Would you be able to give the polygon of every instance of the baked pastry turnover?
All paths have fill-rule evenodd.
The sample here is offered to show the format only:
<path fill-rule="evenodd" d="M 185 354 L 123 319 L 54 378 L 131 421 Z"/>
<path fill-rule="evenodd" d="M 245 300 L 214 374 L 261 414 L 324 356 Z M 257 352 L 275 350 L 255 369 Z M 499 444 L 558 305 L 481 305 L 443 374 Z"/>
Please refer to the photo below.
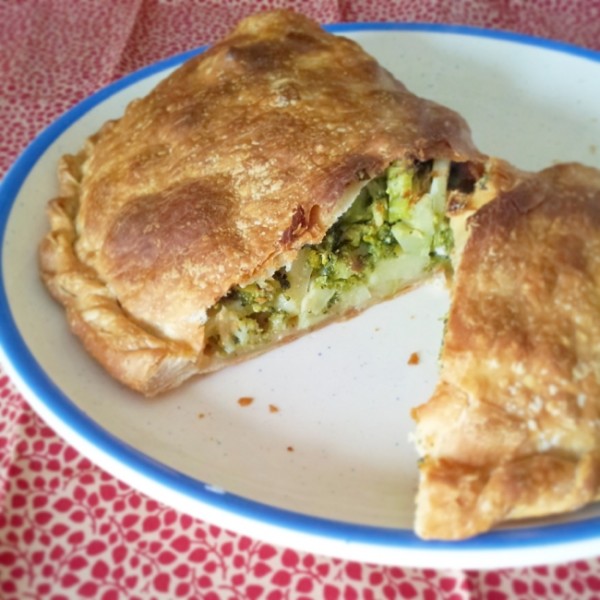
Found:
<path fill-rule="evenodd" d="M 69 324 L 88 350 L 116 380 L 149 396 L 164 392 L 189 378 L 255 355 L 332 320 L 349 317 L 422 281 L 454 264 L 452 302 L 441 357 L 441 379 L 431 400 L 414 410 L 421 461 L 415 531 L 424 538 L 460 539 L 480 533 L 502 521 L 575 509 L 597 498 L 600 479 L 599 418 L 600 322 L 600 173 L 575 164 L 552 167 L 534 177 L 481 154 L 474 146 L 467 123 L 453 111 L 413 95 L 353 41 L 328 34 L 307 18 L 287 11 L 271 11 L 245 18 L 227 37 L 174 72 L 146 97 L 131 103 L 122 118 L 105 124 L 78 154 L 63 157 L 60 167 L 60 195 L 49 203 L 50 231 L 40 246 L 41 275 L 53 296 L 65 306 Z"/>
<path fill-rule="evenodd" d="M 60 167 L 60 196 L 49 204 L 50 230 L 40 249 L 42 275 L 50 291 L 66 308 L 69 323 L 90 353 L 119 381 L 150 396 L 166 390 L 195 374 L 210 371 L 265 350 L 331 320 L 347 317 L 418 282 L 447 264 L 453 240 L 445 212 L 449 204 L 476 206 L 487 200 L 504 180 L 501 164 L 489 161 L 474 147 L 465 121 L 453 111 L 413 95 L 354 42 L 327 33 L 305 17 L 286 11 L 259 13 L 241 22 L 225 39 L 183 65 L 144 98 L 131 103 L 121 119 L 107 123 L 75 156 L 65 156 Z"/>
<path fill-rule="evenodd" d="M 490 202 L 470 218 L 467 241 L 454 274 L 450 309 L 441 358 L 441 378 L 431 399 L 412 413 L 417 421 L 417 441 L 422 457 L 417 503 L 416 532 L 424 538 L 456 540 L 478 534 L 503 521 L 575 510 L 598 498 L 600 489 L 600 210 L 600 171 L 579 165 L 567 164 L 548 168 Z"/>

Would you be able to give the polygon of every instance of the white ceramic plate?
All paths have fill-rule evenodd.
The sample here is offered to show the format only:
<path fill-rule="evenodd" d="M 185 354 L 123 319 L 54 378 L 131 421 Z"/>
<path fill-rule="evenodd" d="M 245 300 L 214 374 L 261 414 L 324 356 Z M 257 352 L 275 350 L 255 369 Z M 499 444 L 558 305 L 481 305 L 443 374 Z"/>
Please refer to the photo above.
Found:
<path fill-rule="evenodd" d="M 427 399 L 436 381 L 437 358 L 448 297 L 441 284 L 433 284 L 373 309 L 351 321 L 329 327 L 260 358 L 191 383 L 165 397 L 147 401 L 114 383 L 85 353 L 67 329 L 61 308 L 50 299 L 37 276 L 36 247 L 47 227 L 44 206 L 56 191 L 55 167 L 61 154 L 74 151 L 107 119 L 119 116 L 129 101 L 147 92 L 191 53 L 149 67 L 106 88 L 67 113 L 35 140 L 4 180 L 0 193 L 1 269 L 0 306 L 3 316 L 0 338 L 4 364 L 34 408 L 73 445 L 111 473 L 155 497 L 204 520 L 278 544 L 353 559 L 411 566 L 483 568 L 561 561 L 600 553 L 600 507 L 556 519 L 504 528 L 462 543 L 425 543 L 411 533 L 417 457 L 407 438 L 412 427 L 410 407 Z M 600 167 L 600 55 L 555 43 L 513 35 L 454 27 L 386 24 L 333 26 L 334 31 L 356 39 L 414 91 L 458 110 L 470 123 L 478 147 L 528 169 L 540 168 L 558 160 L 576 160 Z M 420 352 L 420 365 L 408 366 L 410 353 Z M 239 397 L 255 398 L 250 407 L 239 406 Z"/>

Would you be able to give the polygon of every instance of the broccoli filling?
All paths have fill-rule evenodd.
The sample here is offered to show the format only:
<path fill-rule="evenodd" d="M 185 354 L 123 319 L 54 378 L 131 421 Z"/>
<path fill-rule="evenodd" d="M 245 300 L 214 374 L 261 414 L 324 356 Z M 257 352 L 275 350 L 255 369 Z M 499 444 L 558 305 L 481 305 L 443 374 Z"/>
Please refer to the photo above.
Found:
<path fill-rule="evenodd" d="M 376 300 L 389 297 L 420 279 L 430 270 L 448 262 L 453 240 L 445 212 L 450 166 L 449 160 L 423 162 L 407 161 L 393 163 L 384 175 L 367 183 L 352 205 L 333 225 L 319 244 L 304 246 L 291 266 L 281 268 L 270 277 L 243 287 L 235 287 L 209 311 L 207 325 L 207 352 L 225 356 L 250 351 L 268 342 L 276 340 L 293 330 L 302 330 L 316 325 L 326 318 L 353 308 L 362 308 Z"/>

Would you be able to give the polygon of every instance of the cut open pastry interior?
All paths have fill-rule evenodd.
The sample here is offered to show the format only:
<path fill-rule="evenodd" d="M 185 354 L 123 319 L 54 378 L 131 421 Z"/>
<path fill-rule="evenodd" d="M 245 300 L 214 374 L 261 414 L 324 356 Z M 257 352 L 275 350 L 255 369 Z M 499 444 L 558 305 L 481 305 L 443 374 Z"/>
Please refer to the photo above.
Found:
<path fill-rule="evenodd" d="M 412 94 L 352 41 L 326 33 L 308 18 L 286 11 L 271 11 L 245 18 L 228 36 L 175 71 L 144 98 L 131 102 L 122 118 L 105 124 L 78 154 L 65 156 L 60 165 L 60 194 L 49 205 L 50 231 L 40 246 L 41 275 L 53 296 L 64 305 L 70 326 L 86 348 L 114 378 L 149 397 L 177 386 L 193 375 L 210 372 L 266 350 L 331 321 L 346 318 L 428 279 L 435 271 L 450 270 L 450 256 L 455 260 L 453 299 L 443 350 L 441 380 L 432 399 L 414 411 L 422 460 L 417 512 L 417 533 L 426 538 L 462 539 L 507 519 L 546 514 L 577 507 L 597 497 L 598 356 L 593 341 L 600 339 L 595 308 L 599 306 L 598 175 L 573 165 L 549 170 L 534 178 L 477 151 L 465 121 L 453 111 Z"/>
<path fill-rule="evenodd" d="M 481 174 L 470 173 L 465 165 L 439 159 L 424 162 L 403 160 L 392 163 L 381 176 L 358 184 L 350 190 L 350 206 L 338 217 L 320 242 L 303 246 L 292 260 L 267 277 L 258 279 L 244 286 L 233 286 L 228 293 L 208 310 L 205 329 L 207 342 L 204 352 L 226 360 L 261 348 L 268 344 L 316 327 L 329 320 L 354 314 L 372 304 L 390 297 L 429 277 L 434 271 L 448 267 L 454 239 L 446 212 L 447 202 L 459 197 L 470 205 L 481 202 L 490 195 L 489 173 L 481 169 Z"/>

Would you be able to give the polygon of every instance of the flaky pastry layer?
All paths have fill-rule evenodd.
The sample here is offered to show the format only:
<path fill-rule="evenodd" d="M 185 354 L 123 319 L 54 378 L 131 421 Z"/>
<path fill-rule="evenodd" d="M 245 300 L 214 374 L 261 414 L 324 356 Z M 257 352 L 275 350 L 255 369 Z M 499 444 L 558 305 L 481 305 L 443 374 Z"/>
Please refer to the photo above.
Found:
<path fill-rule="evenodd" d="M 416 530 L 423 538 L 460 539 L 478 534 L 503 521 L 576 510 L 598 498 L 600 490 L 600 211 L 600 172 L 580 165 L 568 164 L 545 169 L 481 208 L 469 221 L 469 235 L 453 283 L 452 300 L 441 358 L 441 378 L 431 399 L 413 411 L 417 424 L 417 442 L 423 457 L 417 501 Z"/>
<path fill-rule="evenodd" d="M 207 310 L 235 285 L 244 285 L 289 263 L 303 245 L 318 242 L 349 204 L 347 191 L 358 183 L 380 175 L 393 161 L 404 158 L 483 162 L 484 157 L 474 148 L 466 122 L 453 111 L 413 95 L 351 40 L 329 34 L 303 16 L 286 11 L 259 13 L 242 21 L 228 36 L 175 71 L 144 98 L 130 103 L 122 118 L 106 123 L 78 155 L 64 157 L 60 167 L 61 193 L 49 206 L 50 232 L 40 247 L 41 273 L 50 291 L 66 307 L 69 323 L 91 354 L 119 381 L 150 396 L 176 386 L 190 376 L 215 368 L 215 358 L 204 353 Z"/>

